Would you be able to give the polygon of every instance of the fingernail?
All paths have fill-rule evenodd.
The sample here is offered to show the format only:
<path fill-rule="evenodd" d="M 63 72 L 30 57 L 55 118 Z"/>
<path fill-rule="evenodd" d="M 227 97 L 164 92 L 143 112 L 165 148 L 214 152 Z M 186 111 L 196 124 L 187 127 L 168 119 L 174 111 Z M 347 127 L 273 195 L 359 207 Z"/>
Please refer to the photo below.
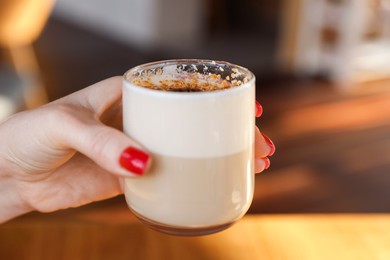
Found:
<path fill-rule="evenodd" d="M 142 175 L 146 169 L 150 158 L 150 156 L 146 153 L 145 152 L 133 147 L 128 147 L 121 153 L 119 161 L 120 165 L 127 170 L 137 175 Z"/>
<path fill-rule="evenodd" d="M 265 170 L 269 168 L 270 166 L 270 161 L 268 157 L 266 157 L 262 159 L 265 161 L 265 167 L 264 168 Z"/>
<path fill-rule="evenodd" d="M 258 101 L 256 101 L 256 116 L 257 118 L 261 116 L 263 112 L 263 108 L 262 107 Z"/>
<path fill-rule="evenodd" d="M 274 144 L 269 137 L 268 137 L 264 134 L 262 132 L 262 135 L 267 143 L 270 147 L 271 149 L 268 155 L 268 156 L 272 156 L 275 152 L 276 148 Z"/>

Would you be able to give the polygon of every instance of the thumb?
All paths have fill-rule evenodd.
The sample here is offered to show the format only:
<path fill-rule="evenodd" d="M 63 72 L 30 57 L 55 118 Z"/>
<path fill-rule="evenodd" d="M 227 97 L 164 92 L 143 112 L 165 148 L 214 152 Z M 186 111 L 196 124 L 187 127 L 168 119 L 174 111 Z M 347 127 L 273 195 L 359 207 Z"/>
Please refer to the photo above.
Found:
<path fill-rule="evenodd" d="M 64 128 L 60 132 L 60 136 L 63 141 L 63 146 L 77 150 L 90 158 L 100 166 L 108 171 L 121 176 L 135 176 L 144 174 L 149 167 L 151 159 L 150 155 L 142 149 L 140 145 L 118 130 L 107 126 L 99 121 L 99 117 L 108 109 L 121 98 L 121 77 L 114 77 L 102 81 L 66 97 L 56 103 L 67 103 L 75 105 L 70 113 L 65 112 L 61 117 L 55 117 L 63 122 L 56 122 Z M 77 112 L 73 111 L 76 106 Z M 68 123 L 64 126 L 63 121 Z"/>

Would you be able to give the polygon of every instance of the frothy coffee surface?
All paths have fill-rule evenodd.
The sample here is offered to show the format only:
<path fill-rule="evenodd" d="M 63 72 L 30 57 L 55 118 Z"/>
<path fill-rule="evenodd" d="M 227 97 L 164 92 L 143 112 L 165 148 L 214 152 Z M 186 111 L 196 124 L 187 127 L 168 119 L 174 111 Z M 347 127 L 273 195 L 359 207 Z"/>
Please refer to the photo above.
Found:
<path fill-rule="evenodd" d="M 132 75 L 128 75 L 128 79 L 135 85 L 146 88 L 163 91 L 184 92 L 206 92 L 229 89 L 240 86 L 248 82 L 248 79 L 245 73 L 236 68 L 218 66 L 215 64 L 211 63 L 207 65 L 205 64 L 170 65 L 162 67 L 147 68 L 133 73 Z"/>
<path fill-rule="evenodd" d="M 191 74 L 187 77 L 180 79 L 154 79 L 150 78 L 140 79 L 134 79 L 133 84 L 146 88 L 164 91 L 181 92 L 207 92 L 219 90 L 228 89 L 236 86 L 230 82 L 224 79 L 221 79 L 219 75 L 212 74 L 206 78 L 203 74 L 202 76 L 198 75 Z"/>

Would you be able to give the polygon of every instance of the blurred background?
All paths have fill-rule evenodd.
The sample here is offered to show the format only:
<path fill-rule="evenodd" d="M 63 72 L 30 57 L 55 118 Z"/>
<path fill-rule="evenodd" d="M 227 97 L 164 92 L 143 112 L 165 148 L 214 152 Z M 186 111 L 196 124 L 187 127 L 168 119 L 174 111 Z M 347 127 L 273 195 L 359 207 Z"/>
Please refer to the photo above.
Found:
<path fill-rule="evenodd" d="M 271 161 L 271 168 L 256 177 L 256 192 L 250 213 L 289 213 L 390 212 L 390 0 L 243 0 L 239 1 L 227 0 L 83 0 L 0 0 L 0 120 L 18 111 L 35 107 L 73 92 L 113 75 L 120 75 L 133 66 L 151 61 L 176 58 L 199 58 L 223 60 L 239 64 L 252 70 L 257 78 L 257 98 L 263 106 L 264 114 L 256 123 L 276 144 L 277 150 Z M 124 198 L 120 196 L 109 200 L 45 215 L 50 216 L 80 216 L 97 213 L 99 209 L 106 209 L 112 217 L 114 210 L 126 207 Z M 44 217 L 37 213 L 31 213 L 21 218 Z"/>

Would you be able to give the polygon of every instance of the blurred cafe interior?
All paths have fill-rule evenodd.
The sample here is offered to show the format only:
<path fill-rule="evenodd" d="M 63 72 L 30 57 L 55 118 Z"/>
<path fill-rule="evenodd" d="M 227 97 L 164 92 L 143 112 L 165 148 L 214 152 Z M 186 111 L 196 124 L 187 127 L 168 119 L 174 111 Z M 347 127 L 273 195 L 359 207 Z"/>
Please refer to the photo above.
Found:
<path fill-rule="evenodd" d="M 0 226 L 0 254 L 9 259 L 50 259 L 61 254 L 65 259 L 184 259 L 390 259 L 390 210 L 390 0 L 179 0 L 82 0 L 0 0 L 0 120 L 25 109 L 31 109 L 69 94 L 111 76 L 120 75 L 133 66 L 157 60 L 181 58 L 199 58 L 228 61 L 249 68 L 256 76 L 257 100 L 263 105 L 264 113 L 255 123 L 273 140 L 277 148 L 271 159 L 271 168 L 255 176 L 255 191 L 253 203 L 246 217 L 230 229 L 214 235 L 196 238 L 173 237 L 157 233 L 141 225 L 128 209 L 122 196 L 76 208 L 50 213 L 29 213 Z"/>

